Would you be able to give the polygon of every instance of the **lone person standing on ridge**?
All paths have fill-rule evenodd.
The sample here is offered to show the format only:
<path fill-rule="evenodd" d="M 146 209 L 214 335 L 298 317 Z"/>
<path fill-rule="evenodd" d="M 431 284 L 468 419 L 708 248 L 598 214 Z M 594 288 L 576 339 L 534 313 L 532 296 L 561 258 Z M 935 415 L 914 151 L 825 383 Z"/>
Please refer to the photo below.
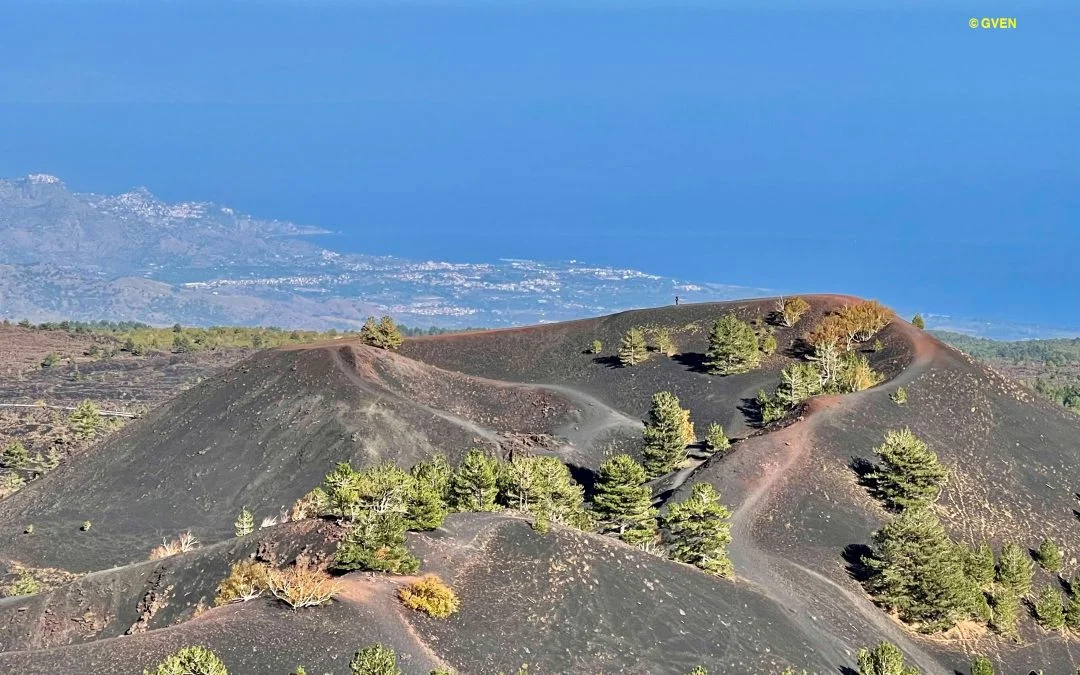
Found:
<path fill-rule="evenodd" d="M 679 304 L 679 296 L 676 295 L 675 298 L 675 305 L 678 306 Z"/>

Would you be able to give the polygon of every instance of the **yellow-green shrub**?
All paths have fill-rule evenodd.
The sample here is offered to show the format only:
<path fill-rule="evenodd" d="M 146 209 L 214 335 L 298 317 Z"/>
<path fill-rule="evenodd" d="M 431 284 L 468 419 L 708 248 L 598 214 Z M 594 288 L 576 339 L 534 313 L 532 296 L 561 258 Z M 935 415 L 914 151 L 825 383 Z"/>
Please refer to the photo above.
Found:
<path fill-rule="evenodd" d="M 422 577 L 415 582 L 400 589 L 398 594 L 401 601 L 409 608 L 423 612 L 435 618 L 447 618 L 459 609 L 460 602 L 453 590 L 447 586 L 437 575 L 429 574 Z"/>

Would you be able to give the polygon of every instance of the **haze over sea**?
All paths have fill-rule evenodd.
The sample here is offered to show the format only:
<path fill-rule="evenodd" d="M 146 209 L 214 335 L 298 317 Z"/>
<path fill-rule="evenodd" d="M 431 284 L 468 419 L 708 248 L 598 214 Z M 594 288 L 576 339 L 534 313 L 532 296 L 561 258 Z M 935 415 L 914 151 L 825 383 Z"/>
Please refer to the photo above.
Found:
<path fill-rule="evenodd" d="M 252 213 L 342 231 L 322 242 L 342 250 L 456 261 L 508 258 L 576 259 L 676 277 L 796 292 L 835 291 L 880 298 L 899 309 L 1080 330 L 1076 307 L 1080 213 L 1080 10 L 1073 3 L 906 3 L 903 10 L 864 9 L 856 3 L 791 3 L 786 12 L 754 3 L 474 2 L 80 2 L 10 2 L 0 32 L 0 176 L 45 172 L 63 177 L 72 189 L 116 193 L 142 184 L 166 200 L 212 200 Z M 970 29 L 969 17 L 1015 16 L 1015 30 Z"/>

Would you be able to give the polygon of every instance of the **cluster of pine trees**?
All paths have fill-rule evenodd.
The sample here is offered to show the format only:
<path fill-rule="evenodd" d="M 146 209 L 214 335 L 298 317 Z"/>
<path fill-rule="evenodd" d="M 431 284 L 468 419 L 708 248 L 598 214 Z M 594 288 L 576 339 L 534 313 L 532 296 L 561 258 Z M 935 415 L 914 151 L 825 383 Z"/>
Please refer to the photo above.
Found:
<path fill-rule="evenodd" d="M 776 347 L 775 338 L 769 333 L 766 337 L 771 338 L 771 348 L 763 349 L 763 344 L 753 326 L 739 318 L 730 312 L 717 320 L 710 331 L 704 365 L 710 374 L 719 375 L 729 375 L 747 372 L 758 367 L 763 351 L 768 350 L 770 354 Z"/>
<path fill-rule="evenodd" d="M 377 322 L 374 317 L 368 317 L 360 331 L 360 338 L 365 344 L 384 349 L 397 349 L 404 342 L 404 336 L 399 328 L 390 316 L 384 316 Z"/>
<path fill-rule="evenodd" d="M 730 539 L 729 512 L 711 485 L 698 485 L 688 499 L 671 506 L 665 517 L 658 517 L 645 469 L 629 455 L 615 455 L 600 467 L 591 508 L 586 505 L 583 487 L 574 481 L 567 467 L 557 457 L 520 455 L 507 462 L 477 449 L 469 450 L 455 469 L 440 454 L 407 472 L 389 463 L 358 471 L 343 462 L 327 475 L 323 484 L 301 499 L 292 511 L 301 516 L 336 516 L 349 525 L 349 532 L 336 553 L 335 566 L 341 570 L 359 569 L 404 574 L 417 571 L 419 563 L 404 547 L 406 532 L 438 528 L 449 511 L 480 512 L 506 508 L 530 514 L 537 529 L 545 532 L 552 522 L 583 530 L 595 529 L 652 552 L 668 551 L 673 559 L 695 565 L 712 574 L 729 577 L 731 569 L 725 549 Z M 237 523 L 238 531 L 250 532 L 250 519 Z M 666 538 L 661 536 L 661 525 L 667 532 Z"/>
<path fill-rule="evenodd" d="M 617 354 L 620 364 L 625 367 L 637 365 L 647 360 L 652 353 L 658 353 L 670 357 L 675 355 L 678 349 L 671 330 L 662 326 L 634 326 L 626 332 L 621 340 Z M 603 344 L 594 340 L 586 352 L 595 354 L 599 352 Z"/>
<path fill-rule="evenodd" d="M 656 478 L 677 469 L 687 457 L 687 448 L 697 442 L 694 426 L 690 418 L 690 411 L 681 407 L 678 397 L 671 392 L 663 391 L 653 395 L 648 419 L 643 432 L 644 444 L 643 452 L 644 468 L 650 478 Z M 728 450 L 731 444 L 720 424 L 714 422 L 709 425 L 706 433 L 704 449 L 709 453 L 723 452 Z"/>
<path fill-rule="evenodd" d="M 140 322 L 78 321 L 47 322 L 35 325 L 24 319 L 17 324 L 21 327 L 45 331 L 58 331 L 99 336 L 107 339 L 105 344 L 93 346 L 91 356 L 114 355 L 118 351 L 126 351 L 135 355 L 143 355 L 156 351 L 169 351 L 179 353 L 228 348 L 268 348 L 294 344 L 312 343 L 319 340 L 354 334 L 331 329 L 327 331 L 293 330 L 271 327 L 226 326 L 188 327 L 176 324 L 171 327 L 158 328 Z M 365 334 L 379 344 L 373 345 L 396 348 L 402 337 L 432 335 L 481 329 L 477 328 L 451 329 L 432 327 L 427 328 L 411 327 L 396 324 L 387 316 L 378 321 L 370 316 L 360 332 L 363 338 Z"/>
<path fill-rule="evenodd" d="M 833 314 L 826 316 L 805 338 L 812 349 L 806 360 L 789 365 L 781 371 L 781 380 L 772 397 L 763 390 L 758 392 L 757 403 L 761 424 L 766 425 L 783 417 L 802 402 L 816 395 L 851 393 L 867 389 L 879 383 L 884 378 L 870 366 L 867 356 L 853 349 L 856 344 L 867 341 L 888 324 L 889 311 L 875 301 L 867 301 L 848 306 Z"/>
<path fill-rule="evenodd" d="M 100 408 L 91 400 L 84 400 L 67 416 L 66 429 L 43 454 L 39 452 L 31 453 L 22 442 L 13 441 L 0 450 L 0 497 L 13 493 L 24 486 L 27 482 L 36 480 L 59 466 L 61 459 L 59 447 L 69 440 L 68 434 L 77 441 L 88 441 L 104 430 L 117 428 L 123 423 L 119 417 L 106 418 L 101 415 Z M 63 422 L 58 416 L 53 418 L 62 428 Z"/>
<path fill-rule="evenodd" d="M 755 323 L 758 327 L 739 319 L 735 314 L 729 313 L 717 320 L 709 332 L 709 345 L 705 359 L 705 366 L 711 374 L 724 375 L 746 372 L 758 367 L 762 355 L 769 356 L 777 350 L 777 340 L 761 318 Z M 637 365 L 647 360 L 652 353 L 659 353 L 671 357 L 679 352 L 671 329 L 661 326 L 636 326 L 628 330 L 621 339 L 617 355 L 620 363 L 625 367 Z M 596 341 L 586 349 L 586 353 L 597 353 Z M 801 316 L 802 310 L 791 316 Z"/>
<path fill-rule="evenodd" d="M 884 443 L 874 450 L 880 460 L 876 470 L 868 476 L 872 491 L 896 516 L 873 535 L 873 554 L 863 560 L 869 571 L 866 587 L 878 603 L 925 633 L 949 629 L 965 619 L 985 623 L 998 634 L 1019 640 L 1017 628 L 1026 601 L 1031 603 L 1038 623 L 1048 629 L 1080 629 L 1080 580 L 1070 585 L 1067 601 L 1053 585 L 1047 585 L 1032 599 L 1034 560 L 1020 543 L 1006 542 L 997 556 L 987 540 L 973 546 L 952 541 L 932 506 L 948 480 L 948 471 L 930 448 L 908 429 L 887 432 Z M 1061 569 L 1064 555 L 1053 541 L 1046 539 L 1038 548 L 1034 557 L 1045 570 L 1057 574 Z"/>
<path fill-rule="evenodd" d="M 781 381 L 772 396 L 761 390 L 756 400 L 761 424 L 766 425 L 781 418 L 805 399 L 824 393 L 849 393 L 871 388 L 884 378 L 870 366 L 867 357 L 854 349 L 855 345 L 869 340 L 889 323 L 893 314 L 876 301 L 865 301 L 846 306 L 822 319 L 804 338 L 810 349 L 807 360 L 787 366 L 781 373 Z M 709 332 L 704 366 L 711 375 L 727 375 L 744 373 L 759 367 L 762 357 L 772 355 L 777 348 L 777 339 L 763 319 L 749 322 L 741 320 L 732 312 L 717 319 Z M 668 329 L 633 327 L 623 336 L 617 355 L 622 366 L 634 366 L 647 360 L 651 350 L 673 355 L 676 349 Z M 773 324 L 791 328 L 810 310 L 810 304 L 801 297 L 779 298 L 770 318 Z M 595 353 L 599 350 L 594 344 L 586 352 Z"/>

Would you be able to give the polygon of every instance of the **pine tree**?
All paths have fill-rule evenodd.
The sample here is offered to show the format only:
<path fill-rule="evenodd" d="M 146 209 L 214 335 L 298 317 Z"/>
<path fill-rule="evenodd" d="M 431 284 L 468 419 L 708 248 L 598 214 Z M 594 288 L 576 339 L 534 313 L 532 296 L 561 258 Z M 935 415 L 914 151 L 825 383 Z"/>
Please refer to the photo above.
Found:
<path fill-rule="evenodd" d="M 99 408 L 91 400 L 83 400 L 70 415 L 70 420 L 71 428 L 76 437 L 80 439 L 88 439 L 94 436 L 102 426 L 102 421 Z"/>
<path fill-rule="evenodd" d="M 235 533 L 237 537 L 242 537 L 252 533 L 254 530 L 254 520 L 253 515 L 245 506 L 241 512 L 237 519 L 234 523 Z"/>
<path fill-rule="evenodd" d="M 924 442 L 915 436 L 908 428 L 897 431 L 890 431 L 886 434 L 884 443 L 873 451 L 881 457 L 882 465 L 874 474 L 880 494 L 889 506 L 900 509 L 928 503 L 936 498 L 947 481 L 948 471 Z"/>
<path fill-rule="evenodd" d="M 988 542 L 984 540 L 975 548 L 965 546 L 963 551 L 964 559 L 965 575 L 970 578 L 977 588 L 983 591 L 988 591 L 993 584 L 995 576 L 995 555 Z"/>
<path fill-rule="evenodd" d="M 760 354 L 757 336 L 750 325 L 740 320 L 733 314 L 727 314 L 715 322 L 709 336 L 709 345 L 706 355 L 705 365 L 711 374 L 726 375 L 746 372 L 757 367 L 760 360 Z"/>
<path fill-rule="evenodd" d="M 379 325 L 379 329 L 383 339 L 383 345 L 379 345 L 386 349 L 398 349 L 404 341 L 404 337 L 394 321 L 390 316 L 383 316 L 380 320 Z"/>
<path fill-rule="evenodd" d="M 710 453 L 725 452 L 730 448 L 731 444 L 724 431 L 723 426 L 718 423 L 714 422 L 707 427 L 706 438 L 706 448 Z"/>
<path fill-rule="evenodd" d="M 447 513 L 447 502 L 449 494 L 449 484 L 452 472 L 444 457 L 439 453 L 431 461 L 418 463 L 412 468 L 411 473 L 413 479 L 407 499 L 408 529 L 421 531 L 438 529 L 443 522 Z"/>
<path fill-rule="evenodd" d="M 925 328 L 925 322 L 921 314 L 916 313 L 913 317 L 911 321 L 912 325 L 921 330 Z"/>
<path fill-rule="evenodd" d="M 419 567 L 419 561 L 409 553 L 405 546 L 406 521 L 401 514 L 393 512 L 377 512 L 366 510 L 361 512 L 335 554 L 335 567 L 340 570 L 366 570 L 399 574 L 406 574 L 416 571 Z"/>
<path fill-rule="evenodd" d="M 1030 592 L 1032 583 L 1033 565 L 1028 555 L 1020 545 L 1011 541 L 1003 546 L 998 566 L 996 579 L 997 584 L 1007 586 L 1019 600 Z"/>
<path fill-rule="evenodd" d="M 644 334 L 640 328 L 635 327 L 628 330 L 622 338 L 618 352 L 620 363 L 624 366 L 634 366 L 646 360 L 648 356 L 646 340 Z"/>
<path fill-rule="evenodd" d="M 822 393 L 822 383 L 820 371 L 814 363 L 800 362 L 785 367 L 781 372 L 781 382 L 776 391 L 776 398 L 789 407 L 793 407 L 805 400 Z"/>
<path fill-rule="evenodd" d="M 20 469 L 30 462 L 30 455 L 26 448 L 21 442 L 16 441 L 6 445 L 0 456 L 0 468 L 13 469 Z"/>
<path fill-rule="evenodd" d="M 42 464 L 42 468 L 47 471 L 53 470 L 59 466 L 62 457 L 56 447 L 50 447 L 46 452 L 45 458 Z"/>
<path fill-rule="evenodd" d="M 376 644 L 364 648 L 356 652 L 350 664 L 352 675 L 402 675 L 402 671 L 396 666 L 396 654 L 394 650 Z"/>
<path fill-rule="evenodd" d="M 650 413 L 650 419 L 646 424 L 643 432 L 644 442 L 643 456 L 645 469 L 650 477 L 656 477 L 676 469 L 686 458 L 686 446 L 694 441 L 693 426 L 689 418 L 689 411 L 682 408 L 678 398 L 670 392 L 659 392 L 653 395 Z"/>
<path fill-rule="evenodd" d="M 967 591 L 970 595 L 969 612 L 971 616 L 984 623 L 988 623 L 992 620 L 993 612 L 987 594 L 975 587 L 969 578 L 968 583 Z"/>
<path fill-rule="evenodd" d="M 656 351 L 669 357 L 674 356 L 677 352 L 677 348 L 670 332 L 666 327 L 659 327 L 652 330 L 652 336 Z"/>
<path fill-rule="evenodd" d="M 1047 538 L 1041 542 L 1036 552 L 1036 559 L 1041 566 L 1046 570 L 1053 573 L 1057 573 L 1061 570 L 1063 559 L 1063 555 L 1060 549 L 1051 539 Z"/>
<path fill-rule="evenodd" d="M 919 675 L 919 671 L 913 667 L 906 666 L 902 652 L 894 645 L 886 641 L 882 641 L 871 649 L 861 648 L 856 656 L 860 675 Z"/>
<path fill-rule="evenodd" d="M 1064 613 L 1064 620 L 1066 627 L 1073 631 L 1080 631 L 1080 593 L 1074 586 L 1070 591 Z"/>
<path fill-rule="evenodd" d="M 554 522 L 580 528 L 588 526 L 589 517 L 584 508 L 584 492 L 582 487 L 574 481 L 567 467 L 558 458 L 549 456 L 524 456 L 518 455 L 510 462 L 501 465 L 498 478 L 500 502 L 509 507 L 534 514 L 544 524 Z"/>
<path fill-rule="evenodd" d="M 1022 607 L 1019 596 L 1007 585 L 995 586 L 992 599 L 992 617 L 990 623 L 991 628 L 1001 635 L 1014 638 L 1018 637 L 1017 628 Z"/>
<path fill-rule="evenodd" d="M 384 315 L 377 323 L 374 317 L 367 318 L 360 332 L 361 341 L 365 344 L 378 348 L 391 350 L 396 349 L 403 343 L 404 337 L 392 318 Z"/>
<path fill-rule="evenodd" d="M 758 417 L 758 422 L 760 426 L 764 427 L 775 421 L 782 419 L 787 413 L 789 409 L 785 404 L 778 399 L 770 396 L 763 390 L 760 389 L 755 400 Z"/>
<path fill-rule="evenodd" d="M 970 669 L 970 675 L 994 675 L 994 669 L 992 663 L 987 657 L 981 655 L 977 655 L 972 658 Z"/>
<path fill-rule="evenodd" d="M 731 562 L 727 555 L 726 547 L 731 540 L 729 520 L 731 513 L 720 501 L 720 496 L 710 483 L 698 483 L 693 486 L 690 497 L 669 507 L 664 522 L 670 536 L 672 558 L 678 561 L 695 565 L 707 573 L 722 577 L 730 577 L 733 572 Z"/>
<path fill-rule="evenodd" d="M 385 463 L 368 468 L 358 474 L 354 485 L 355 495 L 359 508 L 380 513 L 391 512 L 405 515 L 408 511 L 408 501 L 414 482 L 413 476 L 391 463 Z"/>
<path fill-rule="evenodd" d="M 361 478 L 359 473 L 353 470 L 349 462 L 339 462 L 332 471 L 325 476 L 322 488 L 326 496 L 328 504 L 328 511 L 345 519 L 352 520 L 358 515 L 361 509 L 360 502 L 360 486 Z"/>
<path fill-rule="evenodd" d="M 962 557 L 956 545 L 950 540 L 936 515 L 925 506 L 905 510 L 875 533 L 873 538 L 874 548 L 873 556 L 863 559 L 872 572 L 866 585 L 879 604 L 897 611 L 902 620 L 919 624 L 919 630 L 933 632 L 951 627 L 967 614 L 972 605 L 971 586 L 965 579 Z"/>
<path fill-rule="evenodd" d="M 774 354 L 778 347 L 776 337 L 770 333 L 767 333 L 761 340 L 761 346 L 760 348 L 762 353 L 767 356 Z"/>
<path fill-rule="evenodd" d="M 574 481 L 568 468 L 559 458 L 551 456 L 537 456 L 530 459 L 536 464 L 536 474 L 539 486 L 539 497 L 530 511 L 545 522 L 551 522 L 585 530 L 593 525 L 591 514 L 584 508 L 584 488 Z"/>
<path fill-rule="evenodd" d="M 629 543 L 635 544 L 653 541 L 656 536 L 656 511 L 652 506 L 652 490 L 645 484 L 647 477 L 643 467 L 627 454 L 620 454 L 611 458 L 601 466 L 596 484 L 592 504 L 608 531 L 616 532 L 620 538 Z"/>
<path fill-rule="evenodd" d="M 1034 607 L 1037 621 L 1044 628 L 1048 630 L 1056 630 L 1062 628 L 1065 622 L 1062 599 L 1060 593 L 1048 584 L 1038 594 Z"/>
<path fill-rule="evenodd" d="M 852 393 L 865 390 L 881 382 L 882 376 L 872 369 L 865 355 L 854 352 L 849 352 L 841 357 L 838 370 L 828 389 L 836 393 Z"/>
<path fill-rule="evenodd" d="M 857 661 L 859 668 L 859 675 L 919 675 L 919 671 L 913 667 L 906 666 L 902 652 L 895 645 L 883 640 L 871 649 L 861 648 L 857 655 Z"/>
<path fill-rule="evenodd" d="M 498 489 L 498 501 L 505 506 L 521 511 L 529 511 L 532 506 L 541 499 L 541 487 L 538 472 L 538 465 L 533 461 L 533 457 L 519 455 L 512 458 L 510 462 L 500 464 L 497 477 Z"/>
<path fill-rule="evenodd" d="M 449 506 L 458 511 L 490 511 L 495 509 L 495 501 L 498 494 L 497 478 L 499 461 L 478 449 L 472 448 L 464 457 L 451 478 L 449 490 Z"/>

